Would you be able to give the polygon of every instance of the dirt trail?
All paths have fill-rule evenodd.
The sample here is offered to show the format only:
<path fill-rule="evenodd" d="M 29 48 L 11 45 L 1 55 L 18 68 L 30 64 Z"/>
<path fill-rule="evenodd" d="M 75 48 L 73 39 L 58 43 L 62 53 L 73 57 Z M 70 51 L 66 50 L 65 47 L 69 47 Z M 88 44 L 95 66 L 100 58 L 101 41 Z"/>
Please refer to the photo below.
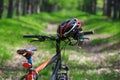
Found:
<path fill-rule="evenodd" d="M 44 31 L 48 34 L 56 34 L 57 26 L 58 25 L 50 23 L 48 24 L 47 25 L 47 29 Z"/>
<path fill-rule="evenodd" d="M 90 61 L 93 65 L 96 64 L 94 65 L 108 66 L 105 61 L 106 59 L 112 56 L 117 55 L 118 55 L 119 52 L 114 52 L 108 51 L 105 53 L 100 51 L 103 49 L 112 45 L 113 44 L 108 43 L 108 44 L 97 45 L 93 46 L 89 43 L 94 39 L 99 39 L 97 38 L 101 39 L 111 36 L 106 34 L 102 35 L 95 34 L 91 36 L 86 36 L 90 38 L 90 40 L 85 42 L 83 46 L 82 45 L 82 50 L 86 52 L 83 53 L 86 53 L 81 55 L 75 54 L 74 55 L 74 51 L 69 54 L 69 60 L 77 60 L 79 64 L 81 64 L 85 62 L 86 61 Z M 45 30 L 50 34 L 55 34 L 56 32 L 57 25 L 53 24 L 48 24 L 48 28 Z M 109 68 L 110 67 L 107 67 L 103 68 L 105 67 L 98 69 L 96 71 L 98 74 L 103 72 L 107 72 L 107 73 L 111 72 Z M 115 70 L 119 72 L 120 72 L 120 70 L 116 69 Z"/>
<path fill-rule="evenodd" d="M 102 45 L 98 45 L 92 46 L 90 43 L 92 39 L 98 38 L 102 38 L 109 37 L 109 35 L 103 35 L 105 36 L 101 35 L 103 36 L 99 35 L 95 35 L 91 36 L 87 36 L 90 37 L 91 40 L 90 41 L 86 41 L 84 45 L 82 46 L 82 50 L 85 51 L 84 54 L 80 55 L 81 54 L 75 54 L 74 51 L 71 51 L 69 55 L 69 60 L 73 61 L 74 60 L 78 61 L 79 64 L 84 64 L 86 60 L 87 61 L 93 62 L 91 63 L 97 65 L 102 65 L 106 66 L 105 59 L 106 61 L 106 57 L 107 58 L 114 55 L 118 55 L 118 52 L 110 52 L 106 54 L 103 54 L 100 50 L 105 47 L 108 46 L 112 45 L 113 44 Z M 7 65 L 8 70 L 15 69 L 12 71 L 19 70 L 21 69 L 21 67 L 22 62 L 26 61 L 25 60 L 23 57 L 16 54 L 13 60 L 8 62 Z M 44 31 L 48 34 L 56 34 L 56 30 L 58 26 L 59 25 L 49 23 L 47 26 L 47 29 Z M 39 51 L 36 52 L 43 53 L 45 54 L 38 54 L 40 55 L 36 54 L 35 57 L 34 55 L 35 59 L 34 61 L 40 61 L 42 62 L 42 58 L 43 60 L 46 56 L 47 57 L 51 56 L 48 51 L 45 52 Z M 95 72 L 99 74 L 99 73 L 104 72 L 105 72 L 109 73 L 110 71 L 110 69 L 108 68 L 99 68 L 101 69 L 97 69 Z M 0 67 L 0 74 L 2 74 L 6 73 L 7 70 L 6 69 L 5 71 L 6 67 L 2 68 L 4 67 Z M 40 60 L 37 58 L 38 56 L 41 57 L 41 60 Z M 117 68 L 116 71 L 120 72 Z M 19 76 L 19 74 L 15 73 L 18 74 L 15 76 Z M 19 66 L 19 68 L 15 68 L 17 67 Z M 8 67 L 11 66 L 11 68 Z M 37 62 L 39 63 L 41 62 Z"/>
<path fill-rule="evenodd" d="M 86 54 L 84 55 L 85 54 L 81 55 L 73 54 L 74 52 L 69 55 L 69 56 L 71 60 L 75 59 L 73 60 L 78 60 L 80 64 L 83 60 L 84 63 L 84 60 L 89 60 L 93 62 L 94 63 L 103 63 L 105 59 L 106 58 L 110 56 L 108 55 L 114 55 L 119 53 L 117 52 L 110 52 L 106 54 L 103 54 L 100 50 L 105 47 L 108 46 L 112 45 L 111 44 L 99 45 L 92 46 L 90 43 L 92 39 L 98 38 L 102 38 L 109 37 L 109 35 L 104 35 L 100 36 L 102 35 L 96 35 L 96 34 L 92 36 L 87 36 L 91 39 L 88 41 L 86 41 L 82 47 L 82 50 L 86 52 L 83 52 Z M 14 58 L 12 61 L 8 61 L 7 65 L 13 67 L 17 67 L 17 66 L 21 67 L 21 63 L 26 61 L 23 57 L 18 55 L 15 53 L 17 51 L 13 51 L 15 52 L 13 53 L 15 57 Z M 58 25 L 50 23 L 47 25 L 47 29 L 44 31 L 48 34 L 52 34 L 52 35 L 56 34 L 56 30 L 58 26 Z M 44 54 L 41 54 L 37 55 L 37 53 L 36 53 L 35 57 L 34 55 L 35 59 L 34 61 L 38 61 L 36 60 L 40 61 L 44 58 Z M 49 52 L 44 52 L 38 51 L 36 52 L 42 53 L 48 54 L 46 56 L 50 57 L 48 56 L 50 56 Z M 41 60 L 39 60 L 36 56 L 42 57 L 41 58 Z M 28 46 L 30 47 L 30 46 L 32 47 L 33 45 Z M 76 50 L 75 48 L 74 50 Z M 1 74 L 1 70 L 0 72 Z"/>
<path fill-rule="evenodd" d="M 104 44 L 98 45 L 94 45 L 94 46 L 89 43 L 94 39 L 103 39 L 110 36 L 111 35 L 106 34 L 102 35 L 95 34 L 93 35 L 85 36 L 87 37 L 91 40 L 86 40 L 82 46 L 82 48 L 85 52 L 94 53 L 101 53 L 101 50 L 107 47 L 112 46 L 112 43 Z M 47 26 L 47 29 L 44 31 L 48 34 L 56 34 L 56 30 L 58 26 L 59 25 L 49 23 Z"/>

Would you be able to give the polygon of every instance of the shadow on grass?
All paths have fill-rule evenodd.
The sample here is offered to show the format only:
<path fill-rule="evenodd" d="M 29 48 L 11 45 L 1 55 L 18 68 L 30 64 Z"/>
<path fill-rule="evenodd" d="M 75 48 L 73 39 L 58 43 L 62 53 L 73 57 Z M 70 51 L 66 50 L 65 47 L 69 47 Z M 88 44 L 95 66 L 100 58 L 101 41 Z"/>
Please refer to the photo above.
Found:
<path fill-rule="evenodd" d="M 19 80 L 20 78 L 23 74 L 22 75 L 23 71 L 21 68 L 8 66 L 0 66 L 0 79 L 3 80 Z"/>
<path fill-rule="evenodd" d="M 69 63 L 70 67 L 70 76 L 71 80 L 72 80 L 73 76 L 75 80 L 118 80 L 119 78 L 119 77 L 116 72 L 112 71 L 113 72 L 108 73 L 105 71 L 104 71 L 101 73 L 94 72 L 98 70 L 97 66 L 89 65 L 90 64 L 86 65 L 83 65 L 77 64 L 72 61 Z"/>
<path fill-rule="evenodd" d="M 120 32 L 118 33 L 117 33 L 109 37 L 103 38 L 101 39 L 97 38 L 99 39 L 94 39 L 90 44 L 94 47 L 95 46 L 99 47 L 102 46 L 100 50 L 99 51 L 99 52 L 106 51 L 119 50 L 120 46 L 119 43 L 120 45 L 120 40 L 119 42 L 120 36 Z"/>

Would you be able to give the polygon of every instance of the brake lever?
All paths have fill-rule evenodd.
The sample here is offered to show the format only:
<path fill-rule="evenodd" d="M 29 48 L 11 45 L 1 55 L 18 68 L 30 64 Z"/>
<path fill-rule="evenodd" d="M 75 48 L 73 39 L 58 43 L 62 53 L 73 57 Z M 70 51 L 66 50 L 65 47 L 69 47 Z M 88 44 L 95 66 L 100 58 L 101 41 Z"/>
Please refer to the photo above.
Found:
<path fill-rule="evenodd" d="M 85 37 L 84 36 L 83 40 L 91 40 L 89 38 Z"/>
<path fill-rule="evenodd" d="M 81 46 L 84 42 L 84 40 L 89 40 L 89 38 L 85 37 L 83 37 L 79 39 L 78 42 L 78 46 Z"/>

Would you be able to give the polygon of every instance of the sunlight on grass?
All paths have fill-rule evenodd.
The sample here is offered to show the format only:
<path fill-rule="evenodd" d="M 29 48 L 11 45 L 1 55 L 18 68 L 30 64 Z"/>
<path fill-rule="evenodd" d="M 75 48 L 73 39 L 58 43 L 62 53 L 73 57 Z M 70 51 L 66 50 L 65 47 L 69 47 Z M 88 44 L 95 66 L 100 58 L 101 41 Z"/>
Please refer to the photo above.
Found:
<path fill-rule="evenodd" d="M 104 16 L 98 15 L 92 15 L 84 12 L 73 10 L 69 11 L 63 10 L 58 12 L 46 13 L 42 12 L 39 14 L 29 16 L 21 17 L 16 17 L 12 19 L 4 19 L 0 20 L 0 32 L 1 36 L 0 37 L 1 41 L 0 48 L 0 64 L 2 65 L 8 60 L 12 59 L 13 51 L 15 51 L 16 47 L 23 45 L 29 44 L 30 45 L 34 44 L 36 46 L 43 45 L 40 47 L 37 47 L 41 49 L 42 48 L 43 51 L 50 50 L 50 55 L 55 53 L 55 45 L 57 45 L 53 42 L 37 43 L 28 43 L 29 39 L 23 39 L 23 37 L 21 37 L 25 34 L 46 34 L 46 32 L 44 31 L 47 27 L 47 24 L 50 23 L 56 24 L 58 25 L 63 21 L 70 18 L 78 18 L 79 20 L 84 22 L 83 29 L 84 30 L 94 30 L 96 35 L 99 34 L 106 34 L 110 35 L 109 37 L 100 39 L 98 38 L 93 40 L 91 44 L 94 45 L 98 44 L 97 45 L 109 43 L 117 44 L 119 42 L 120 36 L 120 29 L 118 28 L 120 24 L 119 21 L 112 21 L 108 19 Z M 93 63 L 87 60 L 83 62 L 85 63 L 83 64 L 78 64 L 78 61 L 74 61 L 74 60 L 69 63 L 69 57 L 68 55 L 73 53 L 78 55 L 79 54 L 81 55 L 85 53 L 81 50 L 78 50 L 76 48 L 72 48 L 72 50 L 76 50 L 78 51 L 70 51 L 71 47 L 67 47 L 66 54 L 63 54 L 64 56 L 64 60 L 69 64 L 71 68 L 70 75 L 70 79 L 73 80 L 113 80 L 117 80 L 116 75 L 113 71 L 113 73 L 107 73 L 99 74 L 86 72 L 89 68 L 92 72 L 92 70 L 96 70 L 97 66 L 92 64 Z M 50 74 L 51 67 L 40 73 L 42 79 L 45 80 L 49 79 L 48 75 Z M 108 58 L 108 62 L 111 62 L 111 57 L 110 60 Z M 23 72 L 24 71 L 21 71 L 21 76 Z M 101 2 L 99 6 L 101 6 L 102 3 Z M 5 77 L 7 76 L 6 74 Z M 64 49 L 63 52 L 64 53 Z"/>

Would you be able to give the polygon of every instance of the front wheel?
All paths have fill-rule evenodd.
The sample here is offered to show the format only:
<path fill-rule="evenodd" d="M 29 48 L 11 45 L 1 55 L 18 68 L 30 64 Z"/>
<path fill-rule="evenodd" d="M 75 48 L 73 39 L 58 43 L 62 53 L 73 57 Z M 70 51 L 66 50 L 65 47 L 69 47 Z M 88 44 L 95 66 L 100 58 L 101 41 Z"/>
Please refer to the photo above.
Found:
<path fill-rule="evenodd" d="M 57 77 L 58 79 L 56 80 L 70 80 L 68 78 L 68 74 L 66 73 L 59 73 Z"/>

